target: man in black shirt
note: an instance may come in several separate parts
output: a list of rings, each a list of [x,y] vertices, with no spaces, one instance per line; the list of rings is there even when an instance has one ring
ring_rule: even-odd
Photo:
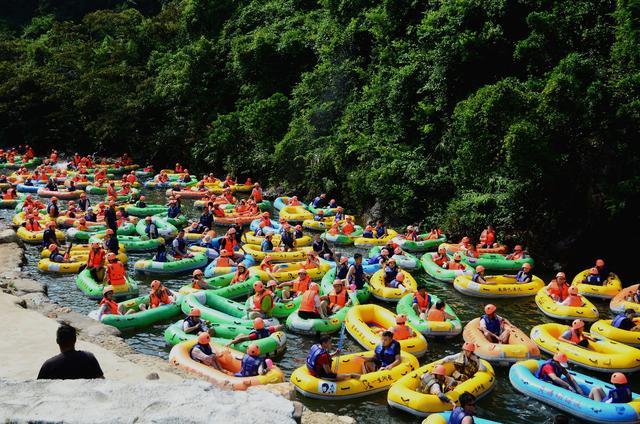
[[[57,340],[61,353],[47,360],[42,366],[38,375],[37,379],[89,379],[104,378],[103,372],[97,360],[94,355],[88,352],[75,350],[76,336],[76,329],[68,324],[61,324],[57,331]]]

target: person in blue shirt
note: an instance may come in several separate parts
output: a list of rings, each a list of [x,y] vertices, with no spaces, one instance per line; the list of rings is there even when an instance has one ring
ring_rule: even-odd
[[[314,199],[313,203],[313,207],[316,208],[322,208],[326,207],[327,203],[326,197],[326,193],[322,193]]]
[[[264,252],[272,252],[274,248],[273,241],[272,243],[273,233],[269,233],[265,235],[264,239],[261,244],[261,251]]]
[[[379,220],[378,220],[374,230],[375,230],[375,238],[379,239],[387,236],[387,230],[383,220],[381,219]]]
[[[168,211],[167,212],[167,216],[170,218],[175,218],[179,216],[181,212],[180,206],[176,200],[171,200],[169,203]]]
[[[599,387],[593,388],[589,394],[589,398],[598,402],[613,403],[629,403],[632,399],[632,392],[629,386],[627,377],[622,372],[617,372],[612,374],[610,381],[614,385],[614,389],[609,390],[609,392],[605,397],[605,392],[603,388]]]
[[[603,284],[606,280],[602,278],[599,274],[598,269],[594,267],[589,270],[589,274],[583,279],[582,284],[586,284],[593,285],[602,286]]]
[[[382,333],[380,343],[375,347],[373,357],[367,357],[361,356],[364,360],[363,367],[363,374],[380,370],[390,370],[401,363],[401,348],[400,343],[393,338],[393,333],[387,330]]]
[[[472,394],[468,392],[463,392],[460,396],[458,400],[460,405],[454,408],[448,420],[447,424],[475,424],[474,417],[476,413],[476,397]]]
[[[623,312],[614,317],[612,321],[612,326],[619,329],[627,331],[640,331],[640,325],[635,325],[634,318],[637,316],[635,310],[629,308]]]

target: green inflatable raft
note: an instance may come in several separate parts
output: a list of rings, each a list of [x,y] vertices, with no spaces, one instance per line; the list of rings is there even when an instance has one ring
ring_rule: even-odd
[[[168,239],[176,237],[178,233],[177,227],[170,222],[167,218],[164,218],[159,215],[153,215],[152,218],[152,222],[157,226],[158,232],[159,237],[167,238]],[[136,225],[135,229],[138,235],[146,237],[146,219],[140,219]]]
[[[424,252],[430,250],[435,249],[442,243],[446,242],[446,237],[443,233],[439,238],[426,240],[425,238],[429,236],[428,232],[427,234],[422,234],[418,236],[419,241],[407,240],[401,237],[397,237],[392,240],[405,251],[410,252]]]
[[[452,283],[457,276],[462,275],[472,275],[474,270],[473,268],[468,266],[463,270],[451,270],[440,267],[433,260],[432,253],[427,252],[420,259],[421,264],[425,272],[431,277],[440,281]]]
[[[445,304],[445,312],[450,315],[456,317],[453,319],[448,319],[444,321],[428,321],[421,318],[413,308],[413,301],[414,295],[410,293],[400,299],[397,305],[396,310],[398,314],[404,314],[413,328],[427,337],[453,337],[459,335],[462,331],[462,327],[461,322],[449,304]],[[441,299],[430,293],[430,306],[434,305]]]
[[[65,237],[69,240],[80,241],[86,242],[93,236],[97,234],[104,234],[106,230],[106,227],[102,225],[91,226],[89,231],[79,230],[74,227],[68,228],[65,233]],[[130,236],[136,234],[136,228],[134,224],[130,223],[125,223],[117,229],[116,235],[117,234],[120,242],[120,236]]]
[[[196,269],[205,267],[208,263],[208,259],[205,253],[197,252],[192,257],[166,262],[159,262],[152,259],[144,259],[136,261],[134,265],[135,271],[147,275],[172,275],[186,273]]]
[[[112,326],[122,330],[133,330],[148,327],[158,322],[176,318],[180,315],[180,307],[183,297],[178,295],[176,303],[166,305],[162,305],[156,308],[139,311],[140,304],[149,304],[149,295],[128,300],[121,303],[127,311],[132,310],[137,312],[127,315],[102,315],[101,323]],[[97,313],[93,312],[89,315],[97,319]]]
[[[134,205],[130,205],[125,208],[126,212],[133,216],[142,217],[151,216],[167,212],[168,208],[166,206],[158,204],[147,204],[146,207],[142,208]]]
[[[405,251],[404,254],[400,255],[393,254],[392,256],[396,261],[397,265],[401,268],[407,270],[417,270],[420,266],[420,262],[417,257]],[[370,249],[368,258],[373,258],[379,255],[381,250],[385,246],[375,246]]]
[[[197,308],[201,311],[201,318],[212,323],[216,323],[233,325],[245,327],[249,332],[253,327],[253,320],[247,319],[244,305],[229,299],[220,296],[211,290],[204,290],[186,296],[182,304],[182,311],[187,316],[192,309]],[[277,320],[270,320],[265,320],[265,325],[272,325],[277,324]]]
[[[505,255],[493,253],[483,253],[485,254],[480,254],[478,258],[467,256],[461,253],[462,261],[469,266],[474,268],[478,266],[484,266],[487,271],[496,271],[501,272],[518,271],[526,262],[533,266],[535,261],[531,257],[515,260],[506,259]]]
[[[286,336],[284,332],[280,331],[276,331],[268,337],[251,341],[246,341],[231,345],[232,348],[240,351],[245,352],[250,344],[256,344],[260,349],[260,354],[272,357],[280,356],[284,351],[286,347]],[[241,326],[215,323],[209,324],[208,322],[209,327],[214,329],[215,333],[212,337],[211,341],[220,345],[225,345],[235,338],[238,334],[249,334],[248,330]],[[170,345],[174,345],[184,341],[196,338],[196,334],[188,334],[184,332],[182,326],[184,321],[180,320],[167,328],[164,334],[165,341]]]
[[[98,282],[93,279],[89,270],[85,269],[76,276],[76,286],[88,297],[93,300],[101,300],[103,296],[102,291],[105,286],[102,282]],[[126,286],[122,289],[114,288],[114,298],[119,300],[128,299],[137,296],[139,292],[138,282],[126,276]]]
[[[147,237],[135,236],[122,236],[118,235],[117,238],[120,246],[124,247],[127,252],[142,252],[155,251],[160,244],[165,240],[161,238],[155,239],[148,239]],[[89,237],[89,243],[97,242],[101,243],[105,233],[97,233]]]

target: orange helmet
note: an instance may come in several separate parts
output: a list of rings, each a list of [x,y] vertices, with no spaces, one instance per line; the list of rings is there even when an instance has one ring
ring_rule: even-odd
[[[562,366],[567,367],[567,364],[568,358],[566,354],[562,352],[558,352],[554,354],[553,359],[555,361],[561,364]]]
[[[211,340],[211,338],[208,332],[201,332],[198,336],[198,343],[201,344],[209,344]]]
[[[599,272],[597,268],[595,267],[594,267],[590,269],[590,274],[593,275],[598,275]]]
[[[114,291],[112,286],[110,285],[108,285],[103,288],[102,293],[104,295],[108,293],[108,292],[112,292]]]
[[[247,348],[246,353],[251,356],[256,356],[260,355],[260,349],[258,345],[254,343],[251,343]]]
[[[106,255],[106,259],[109,261],[112,261],[117,259],[116,254],[112,252],[111,252]]]
[[[307,274],[307,270],[303,268],[302,268],[298,270],[298,274],[301,275],[305,275]]]
[[[470,242],[470,238],[467,236],[466,236],[462,238],[461,242],[466,243]]]
[[[264,322],[262,318],[258,317],[254,319],[253,324],[254,329],[259,330],[264,329]]]
[[[319,291],[319,287],[317,283],[314,282],[309,285],[309,290],[317,292]]]
[[[114,233],[115,232],[111,229],[107,229],[106,232],[107,235],[113,235]]]
[[[59,199],[57,197],[53,196],[51,199],[51,201],[56,201]]]
[[[404,273],[401,272],[396,275],[396,280],[400,282],[404,281],[405,280],[405,276]]]
[[[479,273],[483,272],[485,271],[485,267],[481,265],[480,265],[476,267],[476,272]]]
[[[572,322],[572,329],[579,329],[584,328],[585,324],[581,319],[577,319]]]
[[[627,384],[628,381],[626,376],[622,373],[621,372],[617,372],[612,374],[611,379],[611,383],[616,384]]]
[[[55,221],[48,221],[47,224],[48,227],[55,227],[56,225]]]
[[[514,251],[521,251],[523,250],[521,245],[517,245],[514,247]]]
[[[195,277],[196,277],[203,274],[203,271],[199,269],[197,269],[193,271],[192,276]]]
[[[433,369],[431,373],[435,375],[446,376],[446,370],[445,366],[441,364],[437,364]]]
[[[260,281],[256,281],[253,285],[253,289],[256,291],[264,289],[264,286],[262,282]]]
[[[220,256],[223,257],[229,256],[229,252],[226,249],[222,249],[220,252]]]
[[[565,278],[566,280],[566,276],[564,272],[559,272],[556,274],[556,278]]]
[[[267,282],[267,287],[270,287],[277,286],[277,282],[273,280],[271,280]]]
[[[57,250],[58,246],[55,244],[50,244],[48,248],[48,250],[53,251]]]
[[[523,264],[523,268],[529,270],[532,268],[531,264],[527,262]]]
[[[158,280],[153,280],[150,285],[151,289],[156,290],[161,287],[161,282]]]
[[[200,309],[196,308],[195,308],[191,310],[190,311],[188,315],[188,316],[195,317],[199,317],[201,316],[201,312]]]
[[[568,294],[571,295],[578,295],[579,291],[577,286],[570,286],[568,290]]]
[[[346,256],[342,256],[339,261],[341,264],[349,262],[348,261],[348,257]]]
[[[465,342],[463,345],[462,349],[471,352],[475,352],[476,347],[474,343],[470,342]]]
[[[455,253],[453,258],[455,262],[456,261],[461,261],[461,255],[459,253]]]
[[[407,319],[406,315],[402,314],[400,314],[396,316],[395,320],[397,324],[405,324],[407,320]]]
[[[491,304],[487,304],[484,309],[484,310],[486,314],[490,314],[494,313],[497,309],[495,305]]]
[[[605,264],[604,260],[600,259],[597,259],[596,262],[596,266],[599,267],[603,267]]]

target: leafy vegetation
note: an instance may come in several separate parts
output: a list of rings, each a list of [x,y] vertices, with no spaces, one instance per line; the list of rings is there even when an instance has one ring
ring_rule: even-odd
[[[489,221],[498,226],[505,241],[523,240],[537,253],[555,257],[571,249],[597,256],[607,244],[611,253],[639,220],[640,0],[427,0],[194,0],[98,1],[12,0],[0,13],[0,140],[9,145],[26,142],[45,150],[53,146],[69,151],[130,152],[141,161],[165,165],[181,160],[198,169],[228,170],[238,175],[256,177],[272,185],[310,195],[324,190],[363,211],[373,206],[392,221],[443,225],[451,234],[476,233]]]

